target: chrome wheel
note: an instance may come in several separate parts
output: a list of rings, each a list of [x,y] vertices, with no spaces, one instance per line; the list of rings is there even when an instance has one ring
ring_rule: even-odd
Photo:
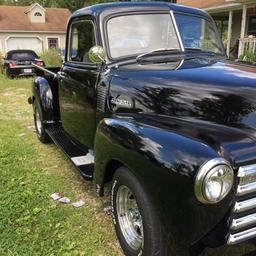
[[[123,185],[119,187],[117,192],[116,201],[117,216],[121,231],[128,245],[134,250],[138,250],[142,248],[143,244],[144,237],[143,232],[143,226],[141,214],[140,214],[136,200],[134,196],[128,187]]]
[[[42,123],[41,121],[39,112],[37,108],[35,108],[35,122],[37,131],[40,136],[42,132]]]

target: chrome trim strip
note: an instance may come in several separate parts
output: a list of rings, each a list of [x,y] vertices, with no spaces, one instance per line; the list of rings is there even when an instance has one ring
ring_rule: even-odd
[[[256,224],[256,213],[252,214],[236,219],[233,219],[232,223],[230,228],[233,230],[237,230],[253,224]]]
[[[255,227],[251,229],[250,229],[234,234],[230,234],[228,238],[227,244],[232,245],[240,243],[247,240],[255,237],[256,235],[256,227]]]
[[[177,24],[173,11],[170,11],[170,13],[174,27],[176,34],[177,34],[180,45],[182,52],[186,51],[185,50],[181,37]]]
[[[251,198],[253,199],[249,199],[244,201],[236,202],[234,207],[233,212],[238,213],[239,213],[250,210],[256,208],[256,198]]]
[[[251,193],[256,191],[256,182],[252,182],[254,183],[251,183],[243,185],[238,185],[237,191],[237,195],[240,196]]]
[[[238,175],[237,176],[241,178],[244,177],[249,176],[255,174],[256,174],[256,164],[251,165],[245,166],[240,167],[238,171]]]

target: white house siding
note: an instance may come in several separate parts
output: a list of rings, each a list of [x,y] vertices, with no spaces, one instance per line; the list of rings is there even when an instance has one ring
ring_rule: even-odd
[[[28,15],[32,23],[45,23],[46,19],[45,14],[45,10],[40,7],[36,5],[35,5],[32,10],[28,13]],[[36,14],[37,12],[41,13],[42,16],[35,16],[35,12]]]
[[[41,51],[49,49],[48,48],[48,38],[58,38],[59,46],[59,48],[64,49],[65,47],[66,34],[64,32],[62,33],[48,33],[42,32],[44,33],[37,32],[39,33],[19,32],[0,32],[0,50],[2,54],[6,54],[7,50],[13,50],[13,46],[15,45],[15,41],[18,42],[20,38],[23,42],[20,43],[19,46],[26,46],[26,49],[31,49],[36,51],[39,52],[40,44],[41,41]],[[9,49],[8,48],[9,45]]]

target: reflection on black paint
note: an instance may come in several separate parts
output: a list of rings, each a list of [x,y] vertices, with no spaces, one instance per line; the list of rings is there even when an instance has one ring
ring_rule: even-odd
[[[248,115],[250,113],[255,111],[255,106],[250,103],[244,98],[240,96],[232,94],[225,95],[221,94],[213,94],[208,98],[204,98],[201,100],[195,100],[193,103],[194,107],[194,111],[192,111],[192,115],[203,120],[212,121],[221,124],[233,126],[240,126],[244,116]]]
[[[151,110],[153,112],[160,114],[175,115],[179,115],[183,113],[185,111],[184,104],[179,103],[176,99],[180,95],[180,91],[176,89],[172,88],[163,88],[159,87],[154,88],[150,87],[145,87],[141,89],[137,88],[136,89],[135,98],[137,102],[147,109]]]
[[[182,98],[182,91],[172,88],[158,88],[146,87],[142,89],[136,88],[135,98],[137,103],[135,107],[143,106],[143,110],[165,115],[174,116],[188,116],[197,118],[205,121],[209,121],[224,125],[238,127],[244,127],[243,121],[246,116],[256,110],[256,106],[249,102],[243,97],[233,94],[222,94],[214,93],[206,97],[199,100],[192,100],[192,107],[178,101],[179,98]]]

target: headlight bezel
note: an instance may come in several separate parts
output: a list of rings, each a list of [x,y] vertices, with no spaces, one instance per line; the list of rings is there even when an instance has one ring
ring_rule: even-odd
[[[215,158],[208,161],[201,166],[196,176],[194,187],[194,190],[196,198],[202,203],[207,204],[216,204],[223,200],[230,192],[233,186],[234,182],[234,173],[233,169],[230,165],[225,159],[221,158]],[[211,173],[215,173],[216,171],[217,170],[213,171],[219,166],[224,166],[229,169],[231,176],[232,182],[231,180],[231,185],[227,192],[222,195],[218,200],[212,201],[207,198],[205,191],[207,178],[212,177]]]

